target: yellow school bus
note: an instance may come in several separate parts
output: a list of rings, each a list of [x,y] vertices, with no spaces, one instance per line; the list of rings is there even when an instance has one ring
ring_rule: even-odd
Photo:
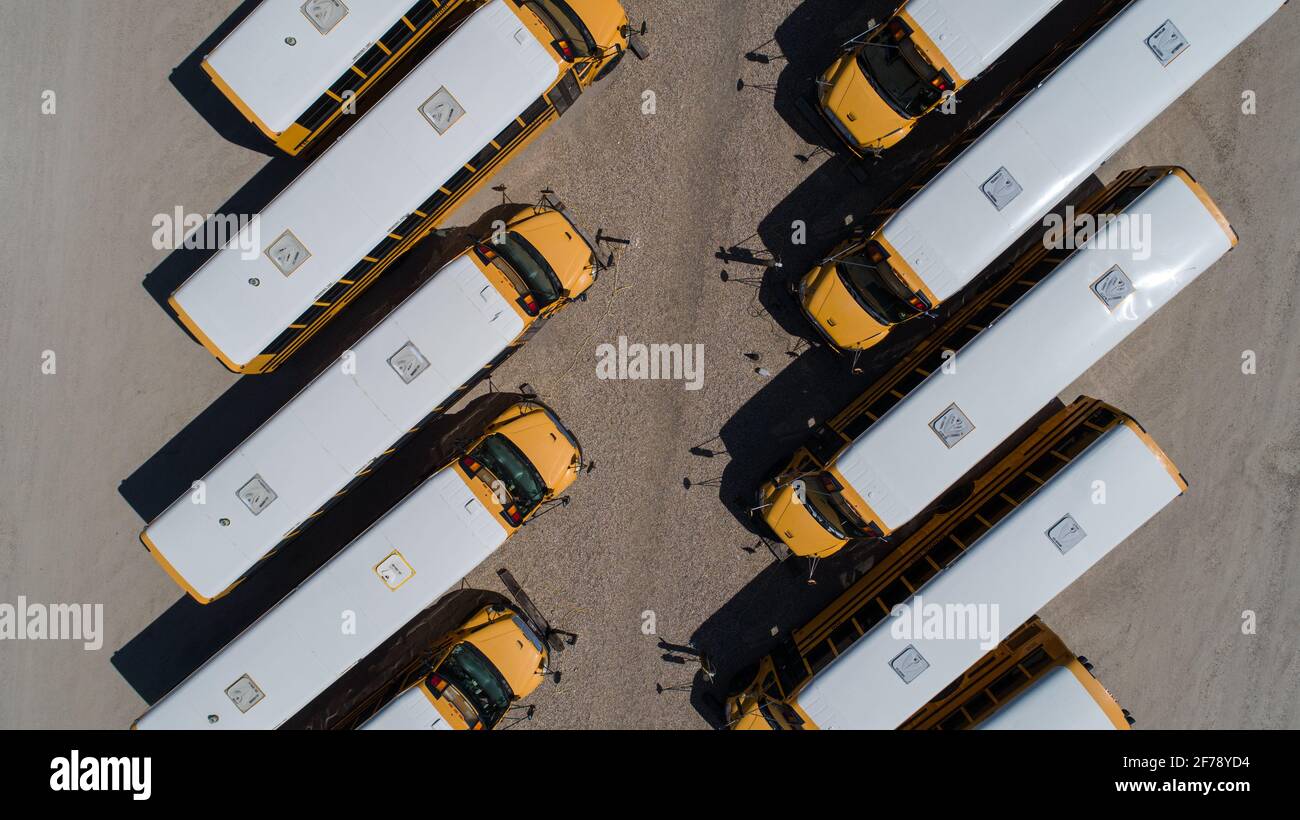
[[[490,730],[499,727],[511,709],[539,687],[547,675],[550,655],[545,636],[522,613],[504,605],[490,605],[478,611],[456,631],[439,639],[431,649],[429,661],[400,677],[395,686],[399,693],[385,704],[364,707],[345,721],[365,730]]]
[[[274,729],[293,719],[358,665],[459,584],[461,580],[557,500],[579,478],[583,456],[579,442],[550,409],[534,401],[520,401],[496,416],[469,444],[336,555],[154,705],[133,726],[139,729]],[[510,634],[496,611],[470,624],[485,636]],[[355,612],[355,630],[339,629],[339,612]]]
[[[615,66],[636,38],[618,0],[491,0],[479,6],[351,128],[318,157],[224,248],[218,251],[169,297],[169,304],[185,328],[231,371],[266,374],[281,365],[390,267],[398,257],[440,225],[499,170],[577,102],[584,90]]]
[[[1035,85],[1027,82],[984,120],[977,138],[928,168],[938,172],[897,207],[883,210],[869,218],[862,233],[847,240],[793,284],[798,301],[816,331],[836,350],[857,354],[881,344],[902,326],[932,313],[961,294],[1069,193],[1079,186],[1279,10],[1284,0],[1242,0],[1229,15],[1216,0],[1134,0]]]
[[[855,154],[878,153],[902,141],[922,118],[940,106],[946,95],[958,92],[992,65],[1057,5],[1061,0],[909,0],[893,17],[850,46],[819,78],[819,109],[834,131]]]
[[[973,728],[1068,729],[1129,729],[1135,721],[1095,677],[1090,661],[1071,652],[1057,635],[1035,615],[899,727],[905,730],[961,730]]]
[[[813,442],[759,488],[754,509],[761,530],[797,556],[824,558],[855,542],[887,538],[920,516],[1071,384],[1231,250],[1239,240],[1228,221],[1199,184],[1183,168],[1155,167],[1127,172],[1081,207],[1075,223],[1043,238],[985,292],[962,307],[850,407],[813,435]],[[1077,231],[1091,221],[1093,228],[1082,236]]]
[[[968,496],[948,511],[936,514],[807,624],[780,642],[726,700],[726,721],[739,729],[897,728],[943,691],[986,652],[975,637],[896,635],[894,619],[920,607],[920,600],[964,606],[976,601],[988,602],[1015,625],[1024,622],[1188,487],[1173,463],[1135,420],[1099,400],[1082,397],[1041,424],[1028,439],[974,482]],[[1093,484],[1104,479],[1113,491],[1104,506],[1092,502]],[[1005,640],[1013,626],[1005,633],[983,637]]]
[[[553,315],[586,295],[600,269],[592,241],[561,211],[549,206],[523,206],[505,220],[500,232],[483,238],[444,266],[351,347],[351,369],[331,362],[301,391],[203,477],[208,502],[195,505],[187,492],[148,525],[140,538],[164,571],[201,604],[225,595],[313,523],[429,423],[448,410],[537,333]]]
[[[423,41],[449,28],[484,0],[414,0],[333,0],[264,0],[204,57],[201,66],[216,87],[244,117],[286,154],[298,155],[375,88],[380,79],[402,64]]]

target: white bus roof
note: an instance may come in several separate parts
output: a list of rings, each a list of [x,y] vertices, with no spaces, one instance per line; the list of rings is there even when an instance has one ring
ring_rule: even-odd
[[[983,72],[1051,11],[1062,0],[910,0],[904,9],[936,44],[963,80],[971,80]]]
[[[352,355],[332,364],[204,477],[203,504],[194,503],[190,492],[180,498],[150,524],[145,533],[153,548],[199,595],[209,599],[227,590],[288,534],[329,501],[357,475],[509,346],[523,330],[523,321],[466,254],[446,265],[352,348]],[[240,493],[256,476],[276,497],[255,515]],[[428,366],[407,383],[397,369],[407,359],[418,364],[421,356]]]
[[[452,467],[432,477],[143,715],[137,723],[139,729],[269,729],[281,725],[435,601],[496,550],[508,537],[505,525],[475,497],[472,490]],[[231,699],[243,696],[244,711]]]
[[[913,519],[1059,394],[1229,250],[1233,243],[1214,215],[1181,178],[1170,174],[1154,184],[1108,225],[956,354],[953,373],[938,369],[835,458],[831,465],[891,531]],[[1121,248],[1126,224],[1138,224],[1149,214],[1146,242],[1150,255],[1144,260]],[[1112,311],[1097,293],[1109,285],[1130,290]],[[1123,278],[1109,276],[1117,268]]]
[[[1136,0],[1002,118],[888,220],[882,234],[942,302],[960,291],[1053,207],[1280,8],[1284,0],[1241,0],[1227,8],[1218,0]],[[1175,42],[1188,43],[1166,66],[1151,44],[1158,33],[1167,38],[1159,49],[1173,51]]]
[[[452,728],[437,710],[420,685],[416,685],[405,691],[360,727],[364,730],[410,730],[414,729],[447,730]]]
[[[265,0],[207,55],[206,62],[259,120],[276,133],[284,132],[370,47],[402,17],[414,0],[344,0],[345,14],[340,18],[329,5],[323,9],[320,26],[309,17],[303,0]]]
[[[1108,714],[1070,668],[1058,666],[979,725],[978,729],[1005,730],[1112,730],[1117,728]]]
[[[302,173],[240,235],[261,231],[254,258],[245,258],[236,241],[217,253],[174,293],[175,301],[207,338],[233,362],[242,366],[255,358],[323,293],[361,261],[384,237],[546,91],[559,75],[558,60],[535,38],[503,0],[497,0],[478,10],[360,121]],[[284,276],[265,251],[289,230],[310,256],[289,276]],[[443,88],[465,113],[440,135],[420,109]]]
[[[1171,474],[1164,458],[1126,424],[1109,431],[903,604],[922,613],[931,608],[990,606],[989,631],[997,633],[984,637],[893,637],[898,618],[885,618],[819,673],[797,697],[797,702],[820,728],[895,729],[1018,627],[1182,493],[1182,486]],[[1106,504],[1095,503],[1097,480],[1106,482]],[[902,623],[911,623],[916,616],[904,613]],[[903,671],[916,675],[905,684]]]

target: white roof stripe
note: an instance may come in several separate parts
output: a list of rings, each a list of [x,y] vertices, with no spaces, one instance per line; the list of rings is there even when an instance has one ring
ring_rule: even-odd
[[[304,0],[265,0],[207,55],[207,62],[247,107],[270,129],[281,134],[323,94],[357,59],[401,18],[416,0],[343,0],[349,12],[323,36],[302,11]],[[294,46],[285,42],[292,37]]]
[[[1136,0],[893,215],[882,228],[883,234],[941,301],[949,299],[969,283],[1039,219],[1278,10],[1284,0],[1239,0],[1228,14],[1219,0]],[[1161,64],[1145,41],[1171,18],[1192,45],[1167,67]],[[1000,212],[979,189],[1001,168],[1006,168],[1025,190]]]
[[[496,0],[477,11],[354,126],[315,161],[268,206],[245,232],[259,231],[256,255],[246,259],[237,242],[217,252],[173,294],[176,302],[211,342],[239,366],[252,361],[326,290],[344,276],[394,228],[546,91],[559,75],[558,59],[530,34],[504,0]],[[312,255],[292,275],[285,277],[262,252],[286,230],[291,230]],[[418,110],[444,86],[465,110],[464,115],[441,136]]]
[[[493,553],[509,537],[503,523],[481,503],[452,467],[432,477],[143,715],[136,725],[141,729],[271,729],[284,723]],[[374,569],[396,549],[415,573],[393,590]],[[226,694],[226,689],[247,674],[266,697],[242,713]],[[344,634],[343,618],[351,612],[355,634]]]
[[[979,75],[995,62],[1056,6],[1061,0],[909,0],[904,9],[920,26],[942,51],[963,80],[969,81]]]
[[[346,373],[342,362],[332,364],[203,478],[205,503],[194,504],[190,493],[181,497],[148,526],[146,534],[158,552],[204,597],[212,598],[228,589],[287,534],[327,502],[362,470],[508,347],[524,329],[523,321],[466,254],[445,266],[352,348],[354,369]],[[388,360],[410,341],[429,362],[429,368],[406,385]],[[254,516],[236,494],[256,474],[279,496]]]
[[[979,637],[894,637],[895,618],[885,618],[823,670],[795,698],[817,726],[827,729],[895,729],[938,693],[1161,510],[1182,492],[1161,458],[1127,425],[1113,428],[978,541],[945,570],[936,575],[902,606],[913,607],[986,605],[993,608],[991,644],[985,646]],[[930,666],[910,683],[904,683],[890,663],[909,647],[914,647]],[[1087,535],[1063,554],[1046,534],[1069,514]],[[1095,504],[1095,481],[1106,482],[1107,503]]]
[[[1116,728],[1110,717],[1072,670],[1066,667],[1057,667],[979,725],[977,729],[998,730],[1112,730]]]
[[[914,518],[1085,372],[1231,249],[1231,242],[1215,218],[1181,178],[1170,175],[1157,182],[1124,211],[1129,218],[1150,215],[1149,259],[1134,259],[1131,251],[1119,250],[1124,221],[1115,220],[1030,291],[955,355],[955,372],[936,371],[881,418],[831,463],[892,531]],[[1137,291],[1118,310],[1110,312],[1090,288],[1116,264],[1128,275]],[[954,403],[975,428],[949,449],[929,425]]]

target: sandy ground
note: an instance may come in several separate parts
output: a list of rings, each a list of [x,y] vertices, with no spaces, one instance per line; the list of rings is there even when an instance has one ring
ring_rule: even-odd
[[[535,727],[705,728],[698,697],[665,688],[691,681],[692,668],[665,662],[657,642],[697,642],[732,669],[755,657],[776,628],[789,629],[836,589],[831,572],[815,594],[759,550],[733,510],[762,474],[792,450],[812,418],[824,418],[865,386],[827,352],[798,350],[800,326],[763,269],[716,259],[719,247],[772,248],[796,272],[821,248],[789,248],[790,222],[806,219],[816,240],[870,207],[952,124],[925,125],[862,186],[833,158],[794,159],[813,150],[791,110],[793,95],[857,24],[844,14],[879,13],[891,3],[838,0],[661,0],[628,4],[651,21],[652,61],[627,63],[497,179],[521,202],[549,184],[592,226],[633,241],[590,302],[564,313],[496,376],[498,385],[534,384],[583,441],[599,468],[575,487],[572,505],[536,523],[469,579],[472,586],[499,590],[494,570],[507,565],[556,624],[582,636],[563,657],[563,684],[538,691]],[[260,143],[193,78],[194,56],[242,5],[238,2],[0,0],[0,176],[5,244],[0,322],[0,448],[6,469],[0,491],[0,601],[103,603],[107,624],[102,650],[54,641],[0,642],[0,727],[121,727],[348,539],[343,519],[327,519],[249,594],[202,609],[187,603],[135,538],[145,521],[226,452],[347,343],[347,327],[314,342],[301,361],[273,376],[237,380],[188,338],[157,301],[197,260],[151,247],[154,214],[259,208],[295,170],[259,151]],[[1300,118],[1290,93],[1300,69],[1300,16],[1289,6],[1110,163],[1103,176],[1141,164],[1183,163],[1204,183],[1243,235],[1238,249],[1068,392],[1101,396],[1138,417],[1186,473],[1193,489],[1048,607],[1044,616],[1073,648],[1096,662],[1101,679],[1145,727],[1300,727],[1300,562],[1295,552],[1300,458],[1297,315]],[[690,393],[679,383],[597,381],[595,346],[618,339],[706,345],[706,388]],[[967,96],[977,102],[1040,55],[1029,42]],[[499,200],[490,191],[464,206],[453,222],[466,225]],[[1240,114],[1242,91],[1257,92],[1258,114]],[[343,512],[358,521],[377,517],[381,505]],[[1257,354],[1258,374],[1241,373],[1243,351]],[[56,114],[40,113],[44,90],[56,92]],[[1242,634],[1243,611],[1257,613],[1257,633]],[[57,373],[41,373],[46,350],[55,352]],[[656,113],[642,113],[643,92],[655,92]],[[753,50],[787,61],[744,59]]]

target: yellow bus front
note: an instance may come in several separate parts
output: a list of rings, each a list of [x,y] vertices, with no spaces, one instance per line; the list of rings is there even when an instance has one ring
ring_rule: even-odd
[[[522,209],[504,223],[504,229],[474,246],[468,253],[476,265],[501,296],[514,307],[523,322],[525,332],[540,318],[548,316],[582,297],[595,282],[597,275],[595,250],[567,217],[556,209],[529,207]]]
[[[796,700],[783,695],[777,677],[773,660],[769,654],[759,662],[755,675],[742,690],[729,694],[725,702],[724,713],[725,727],[732,730],[751,731],[777,731],[806,730],[818,728],[798,706]]]
[[[455,463],[454,468],[479,501],[502,518],[511,533],[516,531],[545,504],[562,494],[578,477],[582,457],[579,444],[573,436],[545,406],[534,402],[520,402],[494,419],[483,436]]]
[[[506,607],[488,606],[478,612],[458,631],[451,646],[442,657],[433,671],[418,684],[419,692],[450,728],[461,730],[490,730],[499,725],[511,707],[528,696],[540,686],[546,672],[549,656],[544,639],[517,613]]]
[[[860,351],[879,345],[899,325],[930,312],[938,303],[938,298],[882,235],[878,233],[868,241],[849,241],[800,280],[796,287],[796,296],[805,315],[827,341],[838,351]]]
[[[807,472],[797,469],[789,470],[763,484],[759,489],[757,509],[763,527],[785,545],[793,555],[806,558],[827,558],[854,542],[881,538],[890,534],[889,528],[860,496],[850,488],[835,467],[831,466],[823,472]]]
[[[878,153],[895,145],[907,136],[920,119],[940,104],[947,92],[955,91],[960,78],[937,46],[904,10],[886,24],[873,31],[866,42],[841,55],[818,79],[820,110],[835,132],[855,154]]]

